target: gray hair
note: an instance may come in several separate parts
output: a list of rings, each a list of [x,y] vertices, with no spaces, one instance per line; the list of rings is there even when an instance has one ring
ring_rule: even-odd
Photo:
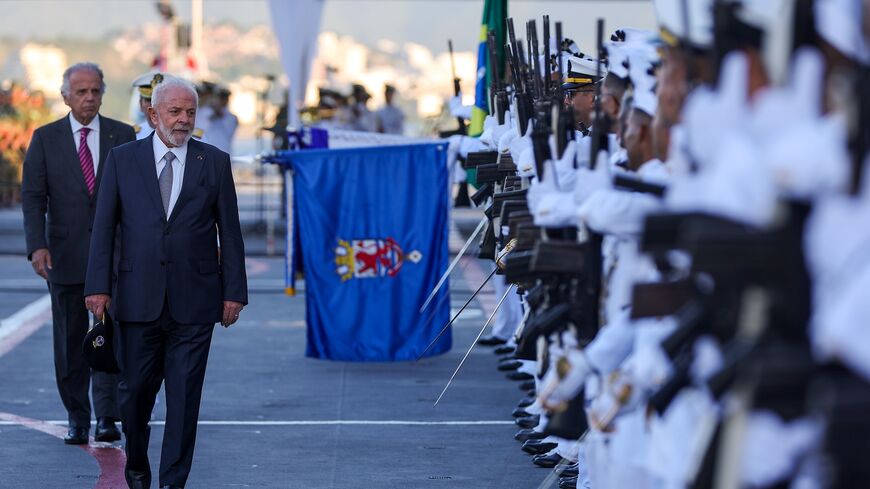
[[[101,85],[101,93],[105,93],[106,84],[105,84],[103,72],[97,64],[90,62],[80,62],[69,67],[64,71],[61,89],[61,94],[65,97],[70,94],[70,78],[73,73],[80,71],[90,71],[97,74],[99,76]]]
[[[198,107],[199,102],[196,90],[192,83],[184,79],[173,76],[165,76],[162,81],[156,85],[152,93],[151,100],[152,106],[157,107],[166,95],[165,93],[171,88],[182,88],[188,90],[193,95],[195,103]]]

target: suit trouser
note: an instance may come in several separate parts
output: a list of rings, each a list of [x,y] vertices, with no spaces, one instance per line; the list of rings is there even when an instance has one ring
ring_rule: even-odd
[[[166,300],[160,318],[152,322],[116,322],[116,353],[120,369],[119,395],[123,428],[126,438],[127,469],[150,472],[150,464],[147,453],[150,436],[149,421],[161,383],[165,381],[166,419],[160,460],[159,485],[185,485],[192,464],[202,390],[214,324],[179,324],[171,318]]]
[[[67,411],[70,426],[86,428],[90,429],[91,407],[88,391],[93,376],[93,399],[94,411],[97,418],[104,417],[119,419],[119,412],[117,398],[117,376],[91,370],[83,358],[82,345],[89,326],[89,316],[85,307],[83,294],[84,284],[68,285],[49,283],[49,291],[51,296],[53,325],[53,344],[56,381],[62,402]]]

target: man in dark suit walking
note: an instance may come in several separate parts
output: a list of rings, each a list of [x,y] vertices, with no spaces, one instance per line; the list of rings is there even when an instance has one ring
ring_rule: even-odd
[[[119,418],[116,376],[98,372],[91,372],[82,355],[82,343],[90,323],[83,295],[91,231],[99,185],[104,171],[106,156],[113,147],[136,139],[132,126],[98,115],[105,86],[101,69],[93,63],[79,63],[65,70],[61,91],[64,101],[70,108],[70,115],[35,130],[23,164],[22,202],[28,256],[36,273],[47,280],[52,302],[54,357],[57,384],[61,399],[68,413],[69,429],[64,441],[69,444],[87,444],[91,418],[91,405],[88,393],[90,381],[93,376],[93,400],[97,423],[95,439],[99,441],[114,441],[121,438],[115,422]]]
[[[149,116],[156,127],[153,136],[113,149],[106,162],[95,219],[85,289],[87,308],[98,316],[112,303],[116,322],[116,354],[120,368],[119,396],[126,443],[127,465],[124,473],[131,488],[150,488],[151,474],[147,452],[150,432],[149,419],[161,383],[165,381],[167,415],[159,471],[160,487],[184,487],[192,462],[203,382],[214,324],[233,325],[248,298],[243,245],[229,155],[208,144],[190,139],[196,118],[197,94],[191,83],[168,76],[153,91]],[[112,297],[112,266],[116,226],[120,228],[120,239],[117,287]]]

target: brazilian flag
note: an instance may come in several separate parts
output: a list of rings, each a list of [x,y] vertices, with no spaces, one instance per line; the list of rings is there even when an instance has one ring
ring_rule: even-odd
[[[486,115],[490,114],[489,99],[488,93],[492,80],[491,76],[493,63],[498,63],[500,73],[504,75],[504,47],[506,40],[506,18],[508,14],[508,0],[485,0],[479,40],[477,69],[475,91],[475,103],[472,110],[472,117],[468,133],[471,136],[479,136],[483,131],[483,125]],[[497,60],[490,60],[487,44],[487,31],[494,31],[496,44]]]

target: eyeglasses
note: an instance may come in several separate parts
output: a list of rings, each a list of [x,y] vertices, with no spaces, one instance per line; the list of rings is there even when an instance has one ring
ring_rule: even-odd
[[[594,89],[568,89],[570,90],[565,90],[564,95],[565,93],[565,100],[572,100],[576,94],[583,93],[594,93]]]

